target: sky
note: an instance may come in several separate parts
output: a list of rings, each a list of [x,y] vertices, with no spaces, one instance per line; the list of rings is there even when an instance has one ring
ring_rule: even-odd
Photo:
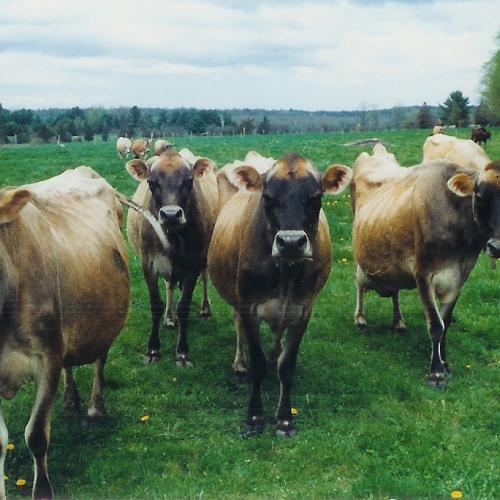
[[[379,0],[332,0],[328,1],[272,0],[141,0],[46,0],[0,0],[0,102],[6,109],[90,106],[188,107],[225,109],[242,108],[329,110],[380,109],[400,105],[441,104],[453,90],[460,90],[476,105],[479,101],[482,66],[499,47],[496,36],[500,31],[500,0]]]

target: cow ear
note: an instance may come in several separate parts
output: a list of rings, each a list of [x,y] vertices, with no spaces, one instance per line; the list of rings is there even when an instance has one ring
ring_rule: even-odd
[[[210,170],[213,170],[213,162],[210,160],[206,158],[199,158],[195,163],[192,168],[193,176],[196,177],[200,177]]]
[[[127,161],[126,168],[130,175],[135,179],[139,181],[142,181],[148,178],[149,174],[149,168],[147,164],[142,160],[135,159],[128,162]]]
[[[447,183],[448,188],[454,193],[459,196],[463,197],[471,195],[474,189],[474,182],[472,178],[468,175],[464,173],[459,173],[450,178]]]
[[[262,177],[254,167],[248,166],[242,166],[235,169],[234,173],[239,184],[247,190],[250,191],[260,191],[262,188]]]
[[[10,190],[3,194],[3,196],[0,195],[0,224],[8,223],[15,219],[19,213],[32,198],[32,193],[24,188]]]
[[[328,167],[322,177],[321,182],[324,193],[329,194],[340,194],[350,183],[352,179],[352,169],[346,166],[336,164]]]

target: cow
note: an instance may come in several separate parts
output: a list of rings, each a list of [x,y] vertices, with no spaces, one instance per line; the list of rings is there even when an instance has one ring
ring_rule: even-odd
[[[0,189],[0,396],[11,399],[26,380],[33,378],[37,385],[35,402],[25,432],[26,442],[34,458],[35,472],[33,494],[34,498],[52,498],[53,492],[46,467],[50,428],[50,416],[62,369],[65,374],[64,413],[79,412],[80,402],[71,367],[95,362],[94,382],[87,414],[89,418],[99,418],[105,414],[102,392],[104,366],[110,346],[124,325],[129,305],[129,279],[127,255],[120,229],[122,211],[112,188],[89,167],[78,167],[46,181],[14,188]],[[5,497],[3,469],[7,442],[7,430],[0,411],[1,454],[0,459],[0,497]]]
[[[222,298],[232,306],[238,344],[233,370],[246,371],[246,360],[241,350],[240,339],[244,337],[247,343],[252,390],[242,434],[249,436],[262,432],[264,425],[261,386],[266,370],[266,358],[261,347],[259,331],[261,320],[269,324],[279,344],[286,329],[287,335],[277,362],[280,385],[280,395],[276,416],[276,434],[291,437],[295,432],[291,408],[290,391],[299,345],[309,320],[315,298],[327,280],[331,266],[331,245],[328,224],[320,205],[323,193],[340,193],[349,183],[351,171],[348,167],[333,164],[322,174],[307,160],[295,153],[288,153],[266,172],[261,174],[253,167],[245,165],[236,169],[232,178],[239,190],[228,200],[221,210],[215,226],[208,254],[208,270],[212,281]]]
[[[423,162],[427,162],[433,160],[444,159],[468,168],[482,168],[491,161],[482,148],[471,140],[465,139],[460,139],[455,137],[440,134],[435,136],[428,137],[424,143],[423,148]]]
[[[433,135],[440,134],[444,134],[444,126],[440,125],[436,125],[433,127],[432,134]]]
[[[217,172],[217,179],[219,203],[219,209],[221,209],[227,202],[240,188],[245,189],[238,180],[234,173],[238,168],[246,165],[254,167],[258,172],[260,174],[264,173],[274,165],[275,161],[272,157],[267,158],[254,151],[249,151],[243,161],[236,160],[231,163],[227,164]]]
[[[117,140],[116,147],[118,155],[121,159],[126,159],[130,153],[131,152],[132,142],[129,138],[123,137],[119,137]]]
[[[405,326],[399,306],[399,289],[417,289],[426,316],[432,351],[428,383],[433,388],[446,388],[446,377],[450,372],[445,349],[445,338],[459,294],[482,249],[486,247],[488,253],[497,259],[500,255],[500,162],[491,162],[479,168],[466,167],[444,160],[429,161],[409,168],[400,167],[393,155],[388,153],[382,145],[374,147],[373,156],[363,152],[354,163],[351,190],[354,216],[353,225],[353,246],[356,263],[357,300],[354,320],[357,327],[367,327],[364,306],[364,295],[367,290],[374,290],[381,296],[393,297],[393,328],[404,331]]]
[[[132,154],[135,159],[142,159],[146,158],[149,152],[150,144],[150,139],[137,139],[132,142],[131,151]]]
[[[159,156],[161,154],[167,150],[172,148],[173,147],[171,143],[165,140],[159,139],[157,140],[156,140],[154,145],[155,155]]]
[[[480,145],[483,141],[486,147],[487,142],[491,137],[491,132],[487,131],[485,127],[483,126],[476,126],[472,129],[471,134],[471,140]]]
[[[145,360],[151,364],[160,358],[159,329],[163,306],[158,287],[158,278],[162,277],[168,283],[167,294],[167,304],[164,321],[165,325],[171,327],[175,325],[172,307],[172,294],[177,283],[183,288],[176,310],[178,325],[178,340],[176,350],[176,361],[179,366],[191,367],[187,338],[187,325],[192,295],[198,276],[202,277],[203,295],[200,317],[208,318],[211,314],[207,288],[206,262],[208,246],[218,212],[218,207],[215,165],[210,159],[192,156],[193,164],[184,158],[172,148],[160,155],[150,167],[142,160],[131,160],[126,164],[127,172],[140,183],[133,197],[134,202],[150,211],[163,226],[168,245],[162,244],[150,224],[138,213],[129,210],[127,225],[128,237],[140,258],[149,294],[152,323]]]

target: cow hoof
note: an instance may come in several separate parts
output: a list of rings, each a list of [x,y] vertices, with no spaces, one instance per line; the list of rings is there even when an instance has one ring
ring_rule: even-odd
[[[207,320],[208,319],[212,316],[211,310],[209,308],[205,308],[201,310],[199,315],[201,319]]]
[[[445,362],[443,369],[445,374],[447,378],[451,378],[453,374],[452,370],[450,369],[448,364],[446,363]]]
[[[358,317],[360,318],[356,318],[354,321],[355,326],[360,329],[366,329],[368,326],[366,319],[363,317]]]
[[[446,379],[444,373],[432,373],[429,377],[428,383],[429,387],[434,388],[432,389],[443,390],[447,388],[447,386]]]
[[[144,355],[144,360],[145,364],[152,364],[158,362],[161,356],[159,351],[157,350],[152,349]]]
[[[72,418],[81,416],[82,412],[82,410],[80,404],[70,403],[64,403],[63,410],[63,416],[66,418]]]
[[[283,438],[294,437],[296,434],[296,430],[294,424],[292,420],[278,420],[276,425],[276,429],[275,433],[277,437]]]
[[[100,408],[93,406],[88,408],[87,413],[87,419],[88,421],[93,423],[95,422],[99,422],[103,420],[107,417],[107,414],[104,408]]]
[[[189,359],[189,358],[187,354],[178,354],[177,357],[176,362],[177,366],[185,368],[192,368],[193,366],[192,362]]]
[[[398,333],[406,333],[407,329],[407,328],[404,322],[400,321],[399,322],[393,325],[393,330]]]
[[[258,436],[262,434],[264,430],[265,424],[263,416],[254,416],[242,425],[241,430],[241,434],[243,438],[250,438]]]
[[[164,326],[168,329],[174,329],[176,328],[176,324],[174,320],[170,318],[166,318],[164,322]]]

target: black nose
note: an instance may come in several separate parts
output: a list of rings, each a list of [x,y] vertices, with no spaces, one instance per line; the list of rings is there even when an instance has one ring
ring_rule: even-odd
[[[280,257],[286,259],[294,259],[308,256],[308,238],[305,232],[301,230],[281,230],[276,234],[273,249],[273,256]]]
[[[161,222],[167,225],[174,225],[182,223],[184,218],[184,213],[182,208],[178,206],[163,206],[159,211]]]
[[[500,258],[500,240],[493,238],[492,238],[487,242],[486,247],[487,252],[491,257],[496,258]]]

